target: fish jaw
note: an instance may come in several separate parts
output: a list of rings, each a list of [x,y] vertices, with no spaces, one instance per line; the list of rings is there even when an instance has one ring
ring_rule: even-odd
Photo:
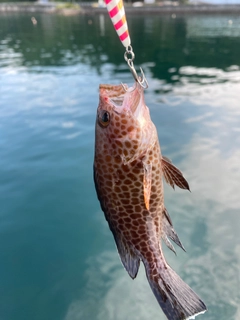
[[[127,114],[133,117],[138,120],[140,124],[143,128],[145,122],[151,120],[148,107],[145,105],[143,88],[136,82],[133,86],[128,88],[127,85],[115,85],[101,84],[99,88],[100,90],[100,100],[104,103],[104,102],[111,105],[114,111],[118,114]]]
[[[147,151],[155,143],[157,135],[155,127],[151,120],[149,110],[145,103],[144,98],[143,89],[137,82],[135,85],[129,88],[125,85],[100,85],[100,100],[97,113],[96,128],[96,140],[104,141],[108,146],[108,153],[114,157],[120,157],[122,163],[126,164],[141,158]],[[98,121],[105,111],[108,112],[110,119],[108,127],[102,127]]]

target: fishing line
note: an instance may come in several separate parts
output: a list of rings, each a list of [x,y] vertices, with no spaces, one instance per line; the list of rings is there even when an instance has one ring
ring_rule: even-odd
[[[118,35],[121,42],[125,48],[126,50],[124,54],[124,58],[128,65],[135,81],[139,83],[144,89],[148,89],[148,83],[145,76],[143,71],[141,67],[140,69],[141,73],[140,77],[137,73],[135,69],[133,61],[134,61],[135,55],[133,51],[133,49],[131,45],[131,41],[129,33],[128,28],[123,1],[121,0],[105,0],[105,3],[110,17],[114,27]]]

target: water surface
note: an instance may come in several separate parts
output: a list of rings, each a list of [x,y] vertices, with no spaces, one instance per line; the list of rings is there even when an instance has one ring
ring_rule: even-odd
[[[156,320],[165,319],[149,287],[142,267],[136,280],[132,281],[123,268],[118,257],[113,240],[96,198],[92,176],[95,114],[98,102],[98,83],[132,83],[132,77],[123,58],[124,48],[120,44],[107,15],[66,17],[54,15],[36,15],[37,25],[32,24],[31,15],[8,14],[0,16],[0,142],[0,318],[4,320],[42,319],[61,320]],[[165,202],[179,236],[188,253],[177,250],[177,258],[164,247],[167,261],[203,299],[210,310],[198,319],[217,320],[238,320],[240,316],[240,237],[239,233],[240,217],[239,183],[240,179],[240,90],[240,19],[236,16],[197,16],[177,17],[147,16],[143,17],[129,16],[128,21],[136,58],[136,67],[142,66],[149,82],[149,88],[146,92],[146,101],[158,131],[163,154],[169,157],[182,170],[190,185],[192,193],[181,190],[172,191],[169,186],[165,186]]]

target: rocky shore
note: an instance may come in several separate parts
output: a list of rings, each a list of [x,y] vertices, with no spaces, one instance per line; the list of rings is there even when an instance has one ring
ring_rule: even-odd
[[[240,5],[219,5],[199,4],[179,5],[174,1],[172,5],[162,3],[149,5],[145,4],[141,5],[142,4],[136,5],[125,4],[125,9],[128,14],[240,14]],[[0,3],[0,13],[15,12],[27,12],[32,13],[36,12],[45,13],[58,13],[66,15],[83,14],[98,14],[100,13],[107,14],[107,11],[105,7],[100,6],[96,3],[79,3],[79,9],[73,8],[59,8],[59,6],[56,2],[42,3],[37,2],[35,3],[30,2],[28,3]]]

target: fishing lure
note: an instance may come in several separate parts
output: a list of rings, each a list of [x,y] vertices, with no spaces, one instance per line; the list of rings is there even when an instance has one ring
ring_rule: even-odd
[[[132,46],[131,45],[131,41],[129,33],[124,6],[122,0],[105,0],[105,3],[107,7],[108,12],[114,27],[123,45],[126,49],[124,56],[125,61],[127,62],[131,72],[136,82],[138,82],[144,89],[148,89],[148,84],[145,76],[143,72],[142,68],[140,68],[141,74],[141,76],[138,76],[134,66],[133,61],[135,57]]]
[[[124,47],[126,47],[126,48],[131,45],[131,41],[129,33],[128,28],[125,12],[125,11],[122,0],[105,0],[105,1],[109,15],[112,21],[114,27]]]

